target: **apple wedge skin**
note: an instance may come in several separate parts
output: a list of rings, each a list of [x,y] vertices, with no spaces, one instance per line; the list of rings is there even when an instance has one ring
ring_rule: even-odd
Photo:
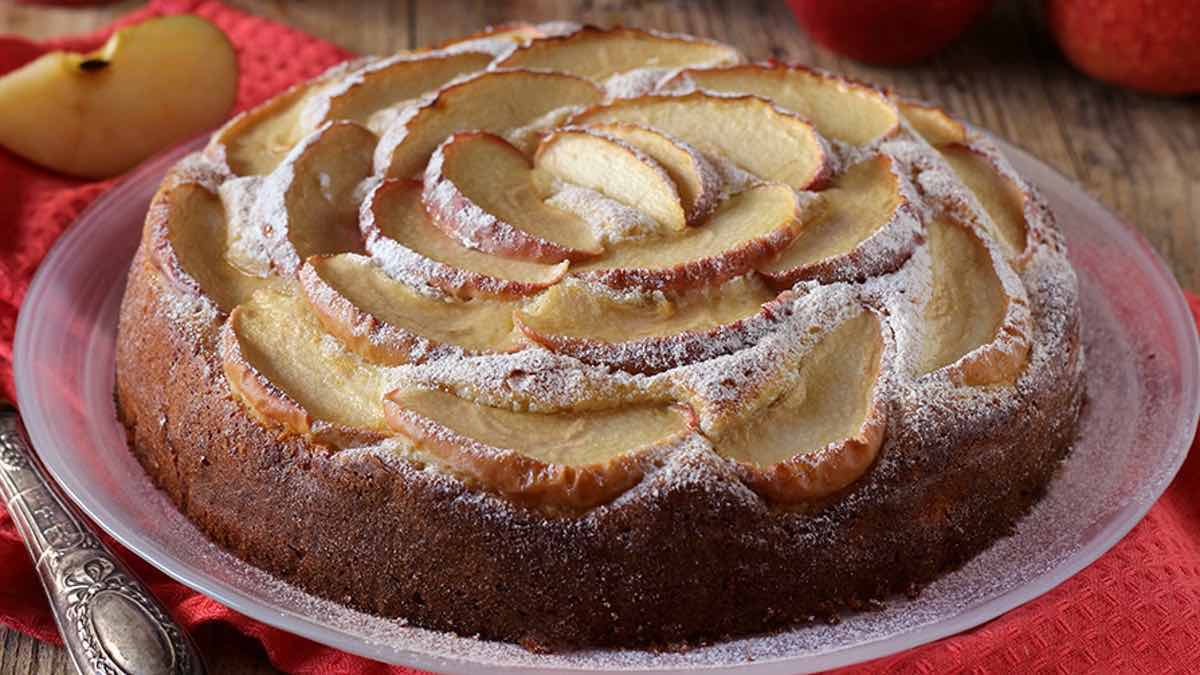
[[[444,141],[433,154],[425,170],[423,198],[426,209],[432,221],[448,236],[471,248],[499,256],[544,263],[576,262],[594,258],[603,251],[599,244],[587,249],[573,248],[530,233],[490,213],[461,191],[453,179],[445,173],[444,168],[457,143],[485,142],[494,144],[499,152],[521,153],[501,137],[487,132],[470,131],[455,133]]]
[[[459,49],[469,46],[467,43],[478,41],[505,38],[511,40],[514,45],[526,44],[532,39],[544,37],[545,33],[536,25],[523,21],[512,21],[489,26],[474,32],[437,43],[427,50],[432,51],[439,51]]]
[[[216,241],[214,237],[202,237],[195,245],[183,247],[186,252],[181,255],[174,242],[172,222],[181,214],[198,215],[203,210],[184,203],[191,196],[187,193],[195,189],[215,209],[222,208],[216,193],[219,177],[209,164],[193,159],[180,164],[166,177],[151,202],[144,225],[143,238],[146,243],[149,261],[175,289],[183,295],[211,305],[219,315],[226,315],[258,289],[276,287],[280,282],[276,279],[253,277],[242,273],[227,262],[221,255],[224,239]],[[188,234],[195,234],[193,224],[188,224]],[[223,224],[216,236],[224,237]],[[204,266],[202,275],[194,266]]]
[[[407,101],[414,101],[441,88],[458,77],[482,71],[492,59],[490,54],[463,50],[450,53],[418,52],[403,52],[373,61],[349,74],[346,81],[328,87],[301,112],[300,123],[306,129],[314,129],[322,124],[337,120],[353,121],[367,126],[371,113]]]
[[[374,443],[382,440],[386,436],[378,431],[315,420],[301,404],[274,384],[245,358],[233,326],[239,314],[239,308],[235,308],[221,328],[218,338],[218,352],[221,359],[223,372],[231,391],[254,417],[267,427],[279,429],[286,433],[304,436],[316,444],[327,449]]]
[[[723,356],[753,343],[757,337],[765,334],[770,326],[794,301],[794,295],[789,291],[762,305],[759,311],[749,317],[701,331],[689,331],[673,335],[648,337],[618,343],[571,336],[557,335],[539,331],[524,320],[520,311],[514,313],[514,322],[528,339],[553,352],[575,358],[587,364],[607,367],[626,372],[653,375],[679,367]]]
[[[544,137],[534,154],[534,166],[547,171],[563,180],[595,191],[632,208],[639,208],[660,223],[674,230],[682,230],[696,221],[690,220],[675,182],[660,163],[641,150],[619,138],[597,131],[579,127],[566,127],[554,130]],[[570,157],[559,157],[557,152],[563,144],[573,142],[598,144],[596,149],[604,148],[607,153],[616,152],[623,158],[626,171],[640,171],[643,176],[657,183],[660,190],[667,195],[671,205],[670,209],[657,208],[653,210],[645,207],[634,195],[622,194],[610,181],[596,180],[582,181]]]
[[[1033,252],[1030,222],[1042,222],[1037,213],[1030,213],[1038,208],[1031,196],[1030,190],[1019,177],[1004,170],[1001,161],[985,149],[972,144],[950,143],[936,147],[963,184],[977,199],[994,226],[986,228],[1004,249],[1005,257],[1020,271],[1027,263]],[[1010,210],[1018,213],[1013,220],[1018,222],[1001,222],[992,211],[981,195],[970,186],[960,171],[962,161],[983,163],[993,180],[1000,184],[999,189],[1008,192],[1001,198],[1016,199],[1020,203]],[[973,215],[975,210],[968,210]]]
[[[878,87],[845,76],[829,73],[802,65],[771,60],[764,63],[737,64],[714,68],[690,68],[682,71],[664,84],[664,88],[677,87],[689,83],[701,90],[723,95],[742,94],[760,96],[787,110],[793,110],[765,92],[760,93],[747,89],[715,87],[703,81],[706,74],[776,77],[798,76],[808,78],[822,87],[833,87],[843,97],[847,94],[871,100],[871,104],[884,113],[884,119],[876,121],[871,128],[872,133],[862,135],[845,128],[832,111],[826,110],[808,112],[799,110],[792,111],[809,120],[823,135],[851,145],[866,146],[895,136],[900,130],[900,115],[894,103]],[[841,115],[848,118],[853,115]]]
[[[360,227],[364,237],[366,250],[389,275],[401,281],[426,284],[458,299],[467,300],[477,298],[514,299],[536,294],[555,284],[566,275],[569,263],[565,261],[556,265],[547,279],[535,282],[507,279],[457,268],[427,257],[383,234],[377,221],[376,205],[389,190],[421,190],[421,182],[402,179],[388,179],[379,183],[363,201],[360,210]]]
[[[967,127],[940,108],[908,99],[897,99],[897,105],[904,119],[917,135],[934,147],[952,143],[965,143],[969,140]]]
[[[481,131],[500,133],[525,126],[555,110],[597,104],[603,97],[603,91],[591,81],[562,73],[509,69],[485,71],[442,88],[435,97],[414,110],[403,123],[384,133],[376,150],[374,159],[376,172],[383,173],[386,178],[408,178],[418,175],[429,162],[430,156],[447,137],[461,131]],[[520,108],[488,108],[492,101],[482,102],[472,100],[480,97],[480,91],[491,94],[506,89],[515,97],[513,105]],[[528,88],[535,85],[534,91],[552,92],[557,96],[531,106]],[[477,112],[481,104],[484,110],[503,110],[507,113],[491,119]],[[517,90],[520,83],[525,89]],[[435,129],[431,136],[429,127]]]
[[[699,90],[683,94],[652,94],[635,98],[617,99],[587,108],[571,116],[565,123],[570,126],[586,126],[610,123],[629,123],[647,126],[677,137],[714,156],[720,156],[765,181],[785,183],[798,190],[820,190],[827,186],[833,175],[832,152],[827,141],[815,129],[811,123],[794,113],[781,109],[768,100],[753,95],[731,96],[715,96]],[[671,128],[670,124],[653,121],[656,115],[666,115],[673,106],[680,106],[690,114],[717,114],[707,121],[710,125],[722,120],[726,113],[739,116],[735,127],[751,122],[755,124],[785,124],[804,138],[803,142],[798,142],[795,135],[777,135],[773,140],[781,147],[758,148],[759,152],[747,153],[743,144],[733,145],[731,139],[718,136],[697,137],[694,129]],[[795,168],[795,156],[808,155],[803,172]],[[789,163],[769,162],[769,158],[777,157],[782,154],[793,158]],[[745,115],[771,120],[764,123],[762,119],[744,119]]]
[[[982,251],[990,263],[1005,304],[992,338],[962,353],[957,359],[933,368],[923,365],[919,377],[940,377],[957,386],[1013,385],[1028,366],[1033,328],[1033,318],[1026,289],[1017,272],[1005,262],[1004,251],[1001,244],[981,235],[982,227],[951,220],[931,222],[930,227],[954,228],[964,232]],[[931,231],[930,238],[936,240]],[[935,289],[938,282],[934,279]]]
[[[761,262],[785,249],[799,234],[809,211],[813,208],[812,203],[801,203],[798,195],[793,193],[796,200],[792,218],[765,234],[742,242],[736,247],[712,256],[688,261],[666,268],[617,268],[582,270],[571,272],[578,278],[604,285],[617,290],[635,289],[670,292],[678,292],[707,285],[720,284],[751,271]]]
[[[578,73],[559,64],[551,65],[539,60],[539,56],[553,56],[555,50],[568,50],[591,41],[612,41],[629,40],[698,52],[686,58],[671,59],[660,68],[674,68],[705,63],[733,63],[740,60],[739,52],[717,42],[694,37],[620,26],[608,28],[585,25],[568,33],[538,38],[523,45],[499,61],[495,67],[512,68],[551,68],[598,81],[646,65],[645,59],[637,59],[610,72],[605,71]],[[702,58],[700,52],[705,52]]]
[[[639,483],[646,474],[692,432],[685,431],[651,445],[633,449],[601,463],[574,465],[545,462],[511,449],[494,447],[464,436],[416,412],[402,407],[389,393],[384,400],[385,418],[392,429],[417,443],[420,449],[434,456],[454,473],[518,503],[558,514],[576,513],[608,503]]]
[[[770,503],[783,507],[811,505],[838,493],[861,479],[877,458],[886,436],[888,390],[895,347],[894,338],[874,311],[860,305],[858,313],[821,335],[817,343],[805,351],[791,351],[793,347],[769,348],[749,357],[739,366],[754,375],[749,387],[733,407],[719,406],[714,410],[701,412],[703,432],[712,440],[715,451],[727,459],[744,483]],[[761,448],[777,440],[754,433],[747,437],[744,425],[767,424],[776,401],[784,400],[797,385],[805,388],[804,405],[819,398],[808,391],[808,383],[779,375],[813,365],[818,369],[832,360],[835,370],[824,375],[842,383],[848,372],[861,376],[860,366],[875,370],[870,377],[868,397],[863,401],[862,417],[854,428],[817,447],[789,447],[789,454],[760,461],[730,453],[723,439],[733,430],[743,435],[735,444]],[[853,330],[860,317],[869,320],[864,326],[870,335],[853,334],[848,337],[863,348],[863,363],[845,362],[848,357],[837,345],[825,345],[833,333],[847,328]],[[796,440],[789,435],[786,442],[790,444]],[[837,411],[836,416],[845,415],[848,411]]]
[[[454,347],[438,343],[390,324],[359,308],[325,281],[314,267],[314,255],[301,269],[298,276],[300,289],[310,309],[322,327],[348,348],[371,362],[387,366],[421,362],[464,352]]]
[[[663,132],[651,128],[629,123],[605,123],[579,127],[563,127],[562,131],[584,129],[620,140],[648,155],[662,165],[678,187],[681,197],[690,192],[684,206],[688,225],[699,225],[719,205],[724,181],[719,172],[695,147]],[[645,142],[648,137],[672,148],[677,158],[674,162],[660,150],[651,147]]]
[[[879,406],[875,405],[857,434],[853,437],[831,443],[817,452],[798,455],[784,461],[763,467],[736,461],[736,472],[745,484],[768,501],[779,506],[798,506],[831,496],[857,482],[876,460],[886,435],[886,419]]]
[[[886,155],[878,155],[876,161],[886,161],[899,186],[899,201],[887,220],[872,233],[848,251],[788,269],[768,269],[762,264],[756,269],[778,291],[791,288],[800,282],[814,280],[822,283],[845,282],[857,282],[894,272],[907,262],[922,239],[920,228],[920,217],[910,197],[911,188],[903,177],[897,162]]]
[[[366,63],[367,59],[359,59],[334,65],[312,81],[299,83],[253,108],[237,114],[214,133],[203,152],[206,158],[225,169],[231,176],[265,175],[274,170],[302,135],[299,125],[300,114],[307,100],[341,77]],[[249,143],[249,149],[242,148]]]
[[[786,248],[795,238],[797,231],[793,226],[787,226],[761,237],[745,242],[737,248],[712,257],[687,262],[669,268],[657,269],[622,268],[581,271],[571,273],[581,279],[602,284],[616,290],[636,289],[675,292],[706,285],[719,284],[751,271],[757,263]]]
[[[440,342],[388,322],[357,306],[323,278],[317,268],[327,256],[313,256],[308,259],[298,275],[300,289],[309,307],[324,329],[339,340],[349,349],[371,362],[389,366],[424,362],[452,356],[462,357],[480,354],[484,352]],[[509,349],[494,353],[513,352],[521,347],[515,345]]]

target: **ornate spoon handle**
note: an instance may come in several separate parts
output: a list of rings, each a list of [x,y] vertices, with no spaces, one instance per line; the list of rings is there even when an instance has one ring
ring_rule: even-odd
[[[206,672],[195,646],[146,588],[60,496],[34,456],[15,408],[0,400],[0,493],[32,557],[67,649],[78,671],[85,675],[197,674]]]

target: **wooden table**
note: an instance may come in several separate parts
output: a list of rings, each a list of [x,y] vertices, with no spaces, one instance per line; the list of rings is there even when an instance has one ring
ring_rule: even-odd
[[[999,2],[994,13],[932,62],[904,69],[877,69],[843,60],[811,44],[795,24],[782,2],[763,1],[513,0],[505,2],[434,0],[332,2],[268,0],[227,0],[233,5],[292,25],[360,53],[380,53],[427,44],[510,19],[540,20],[574,18],[603,24],[620,23],[692,33],[730,42],[756,60],[771,57],[822,66],[937,102],[1025,148],[1071,178],[1146,235],[1186,289],[1200,291],[1200,99],[1146,97],[1090,81],[1064,63],[1041,24],[1037,2]],[[138,6],[140,2],[121,2],[93,8],[66,9],[0,4],[0,32],[13,32],[35,38],[90,30]],[[203,630],[198,638],[216,673],[273,673],[258,644],[225,628]],[[70,667],[61,649],[0,628],[0,673],[62,673]]]

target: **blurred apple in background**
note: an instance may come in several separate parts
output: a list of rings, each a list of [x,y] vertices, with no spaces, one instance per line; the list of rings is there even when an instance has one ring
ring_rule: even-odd
[[[1082,71],[1096,78],[1142,91],[1164,94],[1200,93],[1200,0],[1047,0],[1045,7],[1047,24],[1067,59]]]
[[[800,24],[814,40],[836,53],[873,65],[900,65],[915,62],[933,55],[955,39],[992,6],[992,0],[789,0],[789,5]]]
[[[100,49],[88,54],[50,52],[0,78],[0,145],[37,164],[71,175],[102,179],[122,172],[150,156],[222,122],[233,105],[237,91],[238,71],[235,50],[223,32],[213,24],[197,16],[181,15],[150,19],[116,31]]]

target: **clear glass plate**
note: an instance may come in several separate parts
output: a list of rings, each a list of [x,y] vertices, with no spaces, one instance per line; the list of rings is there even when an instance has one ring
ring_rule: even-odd
[[[129,262],[136,247],[146,206],[165,170],[181,155],[198,147],[198,141],[148,164],[96,201],[60,239],[38,271],[19,315],[15,348],[15,373],[19,404],[31,436],[44,463],[74,501],[118,541],[175,579],[253,618],[328,645],[382,661],[424,668],[479,672],[523,672],[551,669],[647,671],[723,667],[762,674],[819,670],[881,657],[974,627],[1050,590],[1106,552],[1141,519],[1183,462],[1195,431],[1198,412],[1197,379],[1200,367],[1195,326],[1178,286],[1146,242],[1067,180],[1021,150],[1004,146],[1017,167],[1044,191],[1068,237],[1071,257],[1081,281],[1090,396],[1079,442],[1046,496],[1010,537],[1000,541],[963,568],[936,581],[916,599],[896,598],[882,611],[849,615],[840,624],[803,627],[781,634],[736,640],[680,653],[654,654],[637,650],[605,650],[553,655],[534,655],[521,648],[408,627],[397,621],[367,616],[301,592],[241,562],[212,545],[157,491],[129,452],[113,406],[113,359],[116,318]]]

